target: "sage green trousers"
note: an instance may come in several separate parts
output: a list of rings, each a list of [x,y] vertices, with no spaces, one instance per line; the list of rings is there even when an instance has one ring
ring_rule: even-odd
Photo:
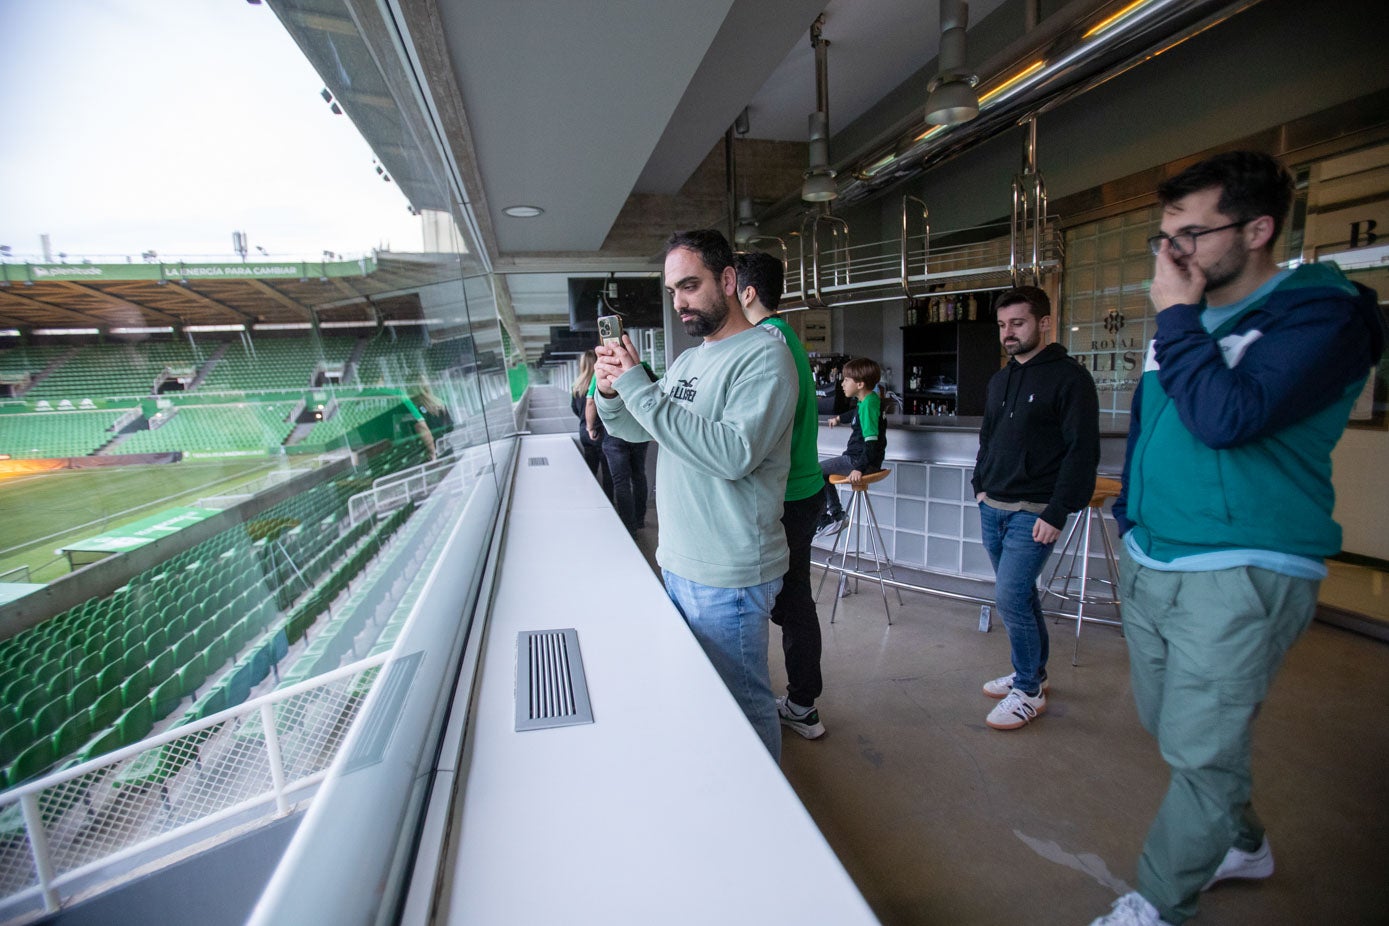
[[[1142,567],[1125,554],[1121,563],[1120,593],[1134,696],[1141,724],[1154,736],[1171,772],[1169,786],[1146,839],[1138,865],[1138,889],[1170,924],[1179,924],[1194,915],[1199,892],[1233,845],[1252,852],[1262,843],[1263,828],[1251,806],[1251,733],[1254,719],[1286,652],[1312,620],[1320,582],[1249,567],[1202,572],[1168,572]]]

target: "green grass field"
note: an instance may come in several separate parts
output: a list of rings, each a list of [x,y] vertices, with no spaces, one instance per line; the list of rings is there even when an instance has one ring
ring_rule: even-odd
[[[66,558],[54,552],[63,545],[153,515],[167,507],[196,504],[199,498],[222,493],[261,476],[284,462],[261,457],[190,461],[177,463],[66,471],[0,479],[0,573],[23,565],[30,568],[30,582],[49,582],[69,572]]]

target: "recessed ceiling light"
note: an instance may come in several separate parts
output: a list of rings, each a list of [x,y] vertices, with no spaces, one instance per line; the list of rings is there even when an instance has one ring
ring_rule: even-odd
[[[504,208],[504,213],[513,217],[535,217],[543,214],[544,210],[539,207],[528,205],[516,205]]]

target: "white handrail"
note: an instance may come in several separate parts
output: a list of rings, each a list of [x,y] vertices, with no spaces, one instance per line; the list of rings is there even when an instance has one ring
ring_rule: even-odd
[[[286,773],[273,706],[311,692],[323,690],[346,678],[354,678],[387,662],[391,653],[385,652],[365,658],[313,678],[260,696],[202,719],[185,724],[107,754],[0,793],[0,810],[19,804],[38,882],[3,898],[6,904],[36,895],[42,896],[46,913],[61,909],[59,888],[95,870],[234,815],[273,798],[276,817],[285,815],[292,808],[288,795],[323,777],[323,769],[291,780]],[[49,830],[43,818],[40,798],[45,792],[61,790],[64,784],[109,769],[184,739],[201,743],[198,734],[230,722],[254,717],[260,720],[273,786],[151,837],[143,837],[139,827],[133,827],[136,839],[112,851],[64,871],[59,871]]]

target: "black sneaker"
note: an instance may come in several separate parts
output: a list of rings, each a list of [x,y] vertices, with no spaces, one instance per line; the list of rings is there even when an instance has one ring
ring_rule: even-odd
[[[781,697],[776,700],[778,714],[781,724],[787,727],[806,739],[815,739],[824,735],[826,731],[818,716],[818,710],[813,707],[803,714],[796,713],[789,705],[787,697]]]

